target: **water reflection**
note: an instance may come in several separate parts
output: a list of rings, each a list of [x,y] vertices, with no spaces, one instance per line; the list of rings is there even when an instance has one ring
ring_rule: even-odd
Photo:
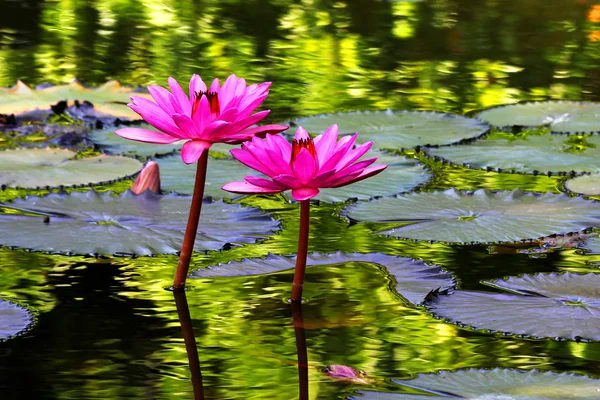
[[[299,400],[309,400],[309,389],[308,358],[303,314],[302,303],[294,301],[290,303],[294,328],[297,352],[298,364],[299,397]]]

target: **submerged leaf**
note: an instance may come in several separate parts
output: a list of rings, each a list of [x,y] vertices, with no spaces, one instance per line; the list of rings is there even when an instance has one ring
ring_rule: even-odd
[[[96,111],[111,116],[137,119],[141,118],[127,106],[131,95],[150,97],[147,93],[134,92],[131,88],[125,88],[115,81],[109,81],[96,89],[89,89],[84,87],[76,81],[66,85],[52,86],[40,89],[32,89],[19,81],[15,87],[7,89],[0,89],[0,114],[18,114],[38,109],[47,109],[52,104],[62,101],[87,101],[93,104]]]
[[[600,340],[600,274],[579,274],[567,272],[563,274],[552,273],[548,274],[524,275],[520,277],[510,277],[505,280],[486,281],[483,283],[511,294],[458,290],[451,294],[440,294],[431,298],[426,304],[431,312],[440,317],[476,328],[515,334],[539,337],[561,338],[577,340],[581,339]]]
[[[377,253],[343,253],[339,252],[325,254],[315,253],[309,254],[307,260],[307,266],[340,264],[352,262],[361,262],[378,264],[386,268],[389,273],[395,278],[397,292],[413,304],[421,304],[429,293],[438,289],[445,290],[454,286],[455,282],[451,275],[445,272],[438,267],[428,265],[422,261],[417,261],[407,258]],[[295,256],[270,255],[265,258],[246,259],[197,270],[190,276],[194,278],[240,276],[267,274],[292,269],[295,265]]]
[[[581,231],[596,226],[600,223],[600,204],[580,198],[573,198],[563,194],[542,194],[524,193],[518,190],[512,191],[502,191],[494,193],[481,189],[474,192],[460,192],[451,190],[423,193],[414,193],[383,198],[351,205],[345,208],[342,213],[353,220],[361,222],[365,221],[387,223],[385,230],[379,232],[383,234],[408,239],[463,243],[478,242],[484,243],[497,242],[510,242],[544,237],[556,234],[564,234]],[[399,226],[389,229],[389,223],[395,223]]]
[[[0,245],[55,252],[85,254],[93,253],[102,254],[122,253],[144,255],[167,253],[173,254],[180,250],[192,197],[173,194],[161,196],[148,191],[140,195],[135,195],[128,191],[118,197],[109,192],[100,194],[94,191],[84,193],[74,192],[70,194],[53,194],[43,197],[31,197],[15,200],[14,204],[5,204],[4,207],[28,211],[30,215],[0,214],[0,223],[4,227],[0,232]],[[226,243],[235,244],[252,243],[278,229],[279,223],[266,214],[255,208],[204,200],[199,228],[194,249],[200,251],[221,249]]]
[[[297,119],[294,123],[305,128],[310,133],[316,134],[322,133],[333,124],[339,124],[340,133],[347,134],[359,133],[358,140],[362,142],[373,141],[378,148],[396,149],[432,145],[447,145],[478,138],[485,134],[489,131],[489,126],[482,121],[446,113],[411,111],[372,111],[341,113],[311,116]]]
[[[8,339],[17,335],[28,328],[34,321],[33,315],[26,309],[14,303],[0,299],[0,341],[3,340]]]
[[[120,156],[113,156],[103,155],[92,157],[73,159],[77,153],[64,149],[53,149],[49,148],[41,149],[20,149],[0,151],[0,184],[9,187],[21,187],[26,188],[68,186],[84,184],[95,184],[128,177],[137,173],[142,169],[142,163],[136,159]]]
[[[403,387],[420,390],[423,394],[396,393],[367,391],[357,391],[362,396],[350,398],[356,400],[396,399],[401,400],[434,400],[452,398],[490,400],[586,400],[597,399],[600,387],[600,380],[593,379],[585,376],[566,373],[542,372],[534,370],[526,371],[507,369],[471,369],[454,371],[442,371],[436,374],[421,374],[410,380],[392,380]]]
[[[475,143],[427,150],[428,155],[440,157],[452,163],[464,165],[474,168],[496,168],[523,173],[532,173],[536,172],[545,173],[574,172],[578,173],[600,171],[600,136],[582,137],[579,143],[574,143],[575,136],[554,135],[549,133],[544,135],[532,135],[524,137],[488,139],[481,140]]]
[[[522,103],[496,107],[484,111],[478,114],[477,118],[486,121],[491,125],[498,128],[517,126],[531,127],[548,126],[552,132],[563,133],[594,133],[600,131],[600,103],[561,101],[548,101],[546,102],[538,102]]]

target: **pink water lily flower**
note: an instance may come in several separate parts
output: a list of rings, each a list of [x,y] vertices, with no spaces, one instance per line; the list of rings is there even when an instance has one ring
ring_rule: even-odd
[[[343,137],[338,141],[338,125],[332,125],[323,134],[312,139],[302,127],[298,128],[292,144],[279,135],[267,135],[265,139],[255,138],[243,144],[241,149],[234,149],[230,152],[238,161],[272,178],[268,179],[254,176],[246,176],[245,181],[228,183],[222,188],[227,191],[246,194],[265,193],[277,193],[291,189],[293,199],[300,201],[307,200],[319,194],[319,188],[334,188],[344,186],[367,178],[383,171],[388,165],[372,165],[378,157],[357,161],[371,148],[373,141],[354,147],[358,134]]]
[[[188,164],[196,162],[204,152],[215,143],[239,144],[256,136],[263,137],[268,133],[276,133],[286,130],[287,126],[277,125],[252,126],[267,117],[269,109],[252,114],[268,96],[269,82],[247,86],[246,81],[231,74],[222,86],[216,78],[208,88],[199,75],[193,74],[189,84],[189,98],[174,77],[167,80],[171,91],[156,85],[149,86],[148,90],[154,101],[138,96],[132,96],[129,107],[160,132],[139,128],[127,128],[119,129],[115,133],[124,138],[148,143],[165,144],[187,139],[182,149],[182,160]]]

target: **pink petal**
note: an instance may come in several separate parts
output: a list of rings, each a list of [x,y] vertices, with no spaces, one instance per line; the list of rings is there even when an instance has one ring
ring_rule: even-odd
[[[275,182],[280,184],[289,188],[297,188],[302,186],[302,185],[298,179],[293,175],[281,174],[283,175],[279,175],[272,178]]]
[[[194,104],[196,97],[196,93],[206,92],[206,86],[199,75],[195,74],[194,73],[191,79],[190,78],[189,91],[190,103]]]
[[[224,142],[234,144],[238,144],[248,140],[254,137],[258,137],[260,138],[265,136],[268,134],[279,133],[289,128],[287,126],[271,124],[272,125],[268,125],[258,126],[246,129],[238,132],[232,135],[228,135],[229,139]],[[291,146],[288,142],[289,150],[285,154],[289,154],[285,158],[289,160],[291,155]],[[283,147],[282,151],[286,149]]]
[[[343,179],[335,183],[335,185],[331,186],[332,188],[344,186],[353,183],[357,182],[375,175],[381,172],[387,168],[387,165],[377,165],[365,169],[360,175],[351,179]]]
[[[368,142],[359,146],[355,149],[350,149],[338,163],[335,168],[338,170],[340,170],[348,166],[361,157],[370,149],[374,142]]]
[[[300,201],[308,200],[309,199],[318,195],[319,193],[319,189],[315,188],[307,187],[301,187],[303,188],[292,189],[292,196],[295,200]]]
[[[130,108],[141,116],[146,122],[162,132],[184,139],[188,137],[185,132],[182,132],[175,124],[171,116],[165,113],[163,109],[155,103],[147,99],[135,96],[132,96],[132,104],[128,104]]]
[[[231,182],[227,184],[222,187],[223,190],[235,193],[248,194],[274,193],[278,193],[283,190],[279,190],[269,189],[253,185],[245,181],[237,181],[235,182]]]
[[[266,166],[258,159],[254,156],[252,152],[246,148],[240,149],[234,149],[230,150],[231,155],[241,163],[266,175],[272,176],[272,171]]]
[[[245,118],[239,119],[232,125],[231,129],[231,133],[234,134],[246,129],[246,128],[257,123],[263,119],[269,114],[270,110],[265,110]]]
[[[336,147],[331,157],[328,161],[327,159],[324,163],[320,168],[321,171],[327,171],[325,170],[335,169],[339,162],[353,146],[358,135],[356,134],[352,136],[344,136],[337,142]]]
[[[354,176],[358,173],[359,174],[366,168],[372,164],[377,160],[377,157],[366,160],[360,161],[345,168],[336,172],[333,176],[324,183],[328,186],[336,185],[337,182],[345,179],[345,177],[350,175]]]
[[[192,119],[186,115],[180,114],[175,114],[172,116],[174,121],[177,125],[182,131],[187,133],[189,138],[200,138],[201,135]]]
[[[225,109],[234,96],[235,95],[235,91],[237,84],[238,79],[234,73],[228,77],[223,85],[220,90],[219,94],[219,98],[221,105],[222,109]]]
[[[217,120],[204,127],[202,134],[202,137],[206,140],[208,140],[214,143],[219,142],[223,143],[227,142],[222,138],[225,137],[226,139],[226,134],[229,130],[231,126],[231,123]]]
[[[238,114],[239,110],[235,107],[230,107],[232,108],[229,108],[219,116],[219,120],[222,120],[228,122],[233,122],[238,118]]]
[[[220,92],[220,88],[219,79],[217,78],[215,78],[212,83],[210,88],[209,92],[219,93]]]
[[[211,120],[211,115],[210,106],[207,97],[203,94],[196,107],[196,109],[192,116],[193,120],[197,127],[198,131],[202,132],[206,126],[210,124]]]
[[[121,128],[114,132],[119,136],[128,139],[142,142],[158,144],[164,144],[173,143],[177,141],[181,140],[181,138],[158,132],[146,129],[138,128]]]
[[[276,175],[285,174],[292,175],[293,173],[288,160],[283,158],[280,153],[268,148],[264,150],[271,165],[271,170],[273,170]]]
[[[314,140],[317,152],[320,165],[321,166],[331,157],[334,151],[336,144],[338,136],[338,127],[335,123],[327,129],[322,135],[317,136]]]
[[[187,142],[183,145],[181,153],[182,159],[186,164],[190,164],[196,162],[201,156],[204,151],[208,151],[212,144],[213,143],[201,140],[192,140]]]
[[[294,174],[301,182],[305,184],[310,182],[314,177],[318,169],[318,163],[310,152],[306,148],[301,148],[292,165],[292,167]]]
[[[287,190],[288,188],[271,180],[253,176],[247,176],[243,179],[249,183],[255,186],[263,187],[263,188],[281,191]]]
[[[297,129],[295,136],[295,140],[297,141],[304,140],[308,140],[309,138],[308,132],[303,128],[300,125]]]
[[[191,105],[189,100],[187,96],[177,81],[173,77],[169,77],[168,81],[171,91],[176,102],[179,106],[183,114],[190,116],[191,114]]]
[[[134,182],[132,186],[131,191],[135,194],[139,194],[144,192],[148,190],[155,193],[160,193],[160,176],[159,165],[154,161],[149,161],[144,167]]]
[[[167,90],[162,87],[156,85],[152,85],[147,87],[150,94],[157,104],[169,115],[175,114],[175,112],[171,103],[170,96],[171,95]]]
[[[240,102],[238,108],[242,110],[239,114],[241,118],[247,117],[248,116],[254,112],[256,108],[260,106],[264,101],[267,98],[268,94],[267,94],[257,97],[251,102],[247,104],[243,104],[248,103],[243,101],[244,99]]]
[[[242,78],[238,80],[237,85],[235,91],[235,96],[239,98],[243,98],[245,96],[246,92],[247,85],[245,79]]]

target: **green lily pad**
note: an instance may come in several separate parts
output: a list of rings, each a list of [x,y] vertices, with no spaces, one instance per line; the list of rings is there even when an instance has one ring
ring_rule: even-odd
[[[595,254],[600,254],[600,237],[597,236],[599,235],[593,235],[595,236],[590,236],[585,242],[585,243],[582,247],[585,249],[590,253]]]
[[[191,197],[172,194],[161,196],[148,191],[136,196],[129,191],[115,197],[112,193],[98,193],[92,190],[85,193],[53,194],[43,197],[32,196],[25,199],[18,199],[12,204],[5,204],[1,206],[27,212],[27,215],[10,213],[0,214],[0,223],[4,227],[0,232],[0,245],[52,252],[84,254],[114,254],[119,253],[143,255],[177,253],[180,249],[187,222]],[[199,228],[194,249],[198,251],[217,250],[228,244],[254,243],[258,239],[265,238],[279,227],[279,223],[266,214],[255,208],[204,200]],[[45,224],[44,217],[49,217]]]
[[[456,283],[450,274],[435,266],[428,265],[422,261],[417,261],[407,258],[379,253],[344,253],[338,252],[325,254],[315,253],[309,254],[307,260],[307,266],[328,265],[355,262],[373,263],[385,267],[390,274],[394,276],[397,292],[413,304],[421,304],[430,292],[440,289],[445,290],[454,287]],[[194,278],[242,276],[268,274],[295,268],[296,256],[283,256],[271,254],[265,258],[246,259],[197,270],[190,276]]]
[[[0,341],[5,340],[18,335],[29,328],[33,324],[34,320],[32,313],[26,309],[18,305],[8,301],[0,299]]]
[[[565,188],[572,192],[584,195],[600,195],[600,174],[593,174],[589,175],[585,175],[574,178],[569,180],[565,182]]]
[[[122,126],[99,130],[95,130],[90,134],[89,139],[103,151],[112,154],[120,154],[133,155],[145,157],[145,156],[164,155],[181,149],[185,140],[169,144],[154,144],[135,141],[122,138],[113,132],[124,127]],[[235,146],[218,143],[210,147],[210,151],[218,153],[224,157],[230,157],[229,150],[235,148]],[[134,127],[145,129],[157,130],[147,124],[141,124]],[[179,159],[181,162],[181,155]]]
[[[498,128],[509,128],[513,126],[533,127],[548,126],[552,132],[561,133],[595,133],[600,131],[600,103],[563,101],[548,101],[546,102],[538,102],[522,103],[496,107],[484,111],[478,114],[477,118],[481,119]]]
[[[450,294],[432,295],[426,305],[434,315],[458,323],[481,329],[520,335],[579,340],[583,339],[600,340],[600,274],[579,274],[567,272],[563,274],[552,273],[548,274],[524,275],[520,277],[510,277],[505,280],[484,281],[487,285],[510,293],[502,293],[458,290]]]
[[[451,163],[464,165],[473,168],[485,169],[490,168],[523,173],[567,173],[600,172],[600,136],[581,137],[548,134],[539,136],[531,135],[524,138],[483,140],[470,144],[426,150],[429,155],[442,158]]]
[[[490,370],[474,369],[452,371],[442,371],[436,374],[421,374],[410,380],[392,380],[403,387],[424,391],[424,394],[392,393],[369,391],[358,391],[361,397],[350,397],[354,400],[400,399],[407,400],[435,400],[453,398],[480,400],[588,400],[597,399],[600,386],[600,380],[594,379],[584,376],[567,373],[557,374],[553,372],[542,372],[535,370],[526,371],[507,369],[494,369]]]
[[[451,243],[488,243],[511,242],[582,231],[600,224],[600,204],[581,198],[573,198],[563,194],[542,194],[524,193],[519,190],[511,191],[490,192],[482,189],[472,192],[460,192],[453,189],[443,191],[414,193],[383,198],[355,204],[345,208],[342,213],[352,220],[362,222],[367,221],[387,224],[379,233],[405,239],[441,241]]]
[[[331,124],[338,124],[341,133],[350,134],[359,133],[358,142],[374,141],[376,147],[390,149],[411,148],[423,146],[437,146],[454,144],[478,138],[489,132],[489,126],[482,121],[446,113],[411,111],[369,111],[329,114],[300,118],[292,122],[303,127],[310,133],[317,134],[323,133]]]
[[[72,151],[58,148],[32,149],[19,148],[19,149],[0,151],[0,184],[9,187],[20,187],[25,188],[69,186],[85,184],[96,184],[129,177],[139,172],[143,166],[141,162],[135,159],[121,156],[113,156],[103,155],[92,157],[73,159],[77,154]]]
[[[374,196],[390,195],[407,191],[424,184],[429,181],[431,174],[417,161],[403,157],[385,154],[379,151],[370,151],[363,157],[366,159],[372,157],[378,157],[378,163],[388,164],[388,169],[376,176],[351,185],[333,189],[322,189],[320,194],[314,198],[326,202],[336,202],[345,201],[351,198],[367,199]],[[216,197],[234,198],[241,195],[224,191],[220,188],[230,181],[242,181],[245,176],[251,175],[264,177],[265,176],[250,169],[234,159],[219,159],[209,158],[205,190],[205,195]],[[196,169],[196,165],[187,165],[182,162],[179,153],[155,160],[159,163],[161,176],[161,185],[163,190],[189,194],[193,191]]]
[[[19,114],[39,109],[48,109],[50,105],[62,100],[71,101],[77,100],[82,101],[87,100],[93,104],[95,110],[103,114],[124,118],[139,119],[141,118],[127,106],[131,95],[150,97],[147,93],[136,92],[129,88],[122,87],[117,81],[110,81],[99,87],[94,89],[85,88],[76,81],[66,85],[52,86],[39,89],[32,89],[20,81],[15,87],[7,89],[0,89],[0,114]]]

